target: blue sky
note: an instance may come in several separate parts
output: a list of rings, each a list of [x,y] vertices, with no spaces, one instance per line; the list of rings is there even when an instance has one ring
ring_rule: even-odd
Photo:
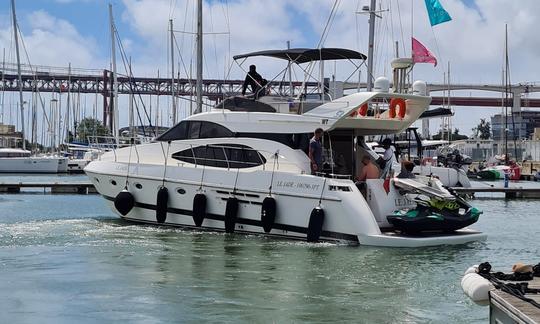
[[[57,17],[70,22],[83,34],[93,37],[99,42],[105,44],[108,42],[108,15],[107,2],[103,1],[76,1],[63,3],[63,2],[54,0],[20,1],[16,1],[17,14],[19,21],[19,25],[24,35],[30,33],[31,29],[28,17],[30,13],[39,10],[43,10]],[[1,12],[10,10],[9,1],[2,1],[0,7]],[[117,2],[115,6],[123,6],[121,2]]]

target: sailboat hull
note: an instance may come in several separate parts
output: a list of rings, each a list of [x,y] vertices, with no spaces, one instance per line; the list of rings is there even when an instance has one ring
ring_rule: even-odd
[[[63,165],[67,166],[66,160],[62,158],[48,157],[22,157],[20,158],[0,158],[0,173],[52,173],[65,172]]]

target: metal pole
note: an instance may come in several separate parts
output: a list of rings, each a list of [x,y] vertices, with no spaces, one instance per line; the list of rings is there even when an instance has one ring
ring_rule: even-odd
[[[112,132],[112,128],[108,125],[107,121],[109,114],[109,105],[107,100],[108,94],[108,72],[107,70],[103,70],[103,90],[102,94],[103,98],[103,118],[102,122],[104,127],[108,127]],[[81,140],[85,141],[88,139],[83,139]],[[96,108],[97,106],[97,100],[96,102]]]
[[[202,0],[198,0],[197,3],[197,64],[197,81],[196,85],[197,101],[197,108],[195,113],[199,113],[202,112],[202,90],[203,68],[203,27],[202,4]]]
[[[116,68],[115,39],[115,28],[113,19],[112,4],[109,4],[110,32],[111,30],[111,53],[113,80],[113,92],[112,97],[113,101],[113,105],[112,109],[113,113],[113,121],[112,125],[113,135],[116,140],[117,146],[119,142],[118,133],[119,125],[118,102],[118,91],[117,72]]]
[[[68,63],[68,85],[67,102],[67,106],[66,119],[65,126],[66,130],[65,137],[65,141],[69,142],[70,124],[70,112],[71,102],[70,98],[71,88],[71,63]],[[74,121],[75,120],[75,116],[73,116]]]
[[[133,95],[133,91],[130,91],[129,98],[129,102],[128,106],[129,110],[129,125],[128,123],[130,137],[134,138],[135,137],[134,124],[134,114],[133,99],[134,99]],[[131,56],[129,59],[129,72],[130,78],[132,75],[131,60]]]
[[[1,106],[2,104],[1,116],[0,123],[4,124],[4,117],[5,109],[4,105],[5,101],[5,91],[2,91]],[[5,65],[5,48],[3,48],[3,53],[2,72],[2,85],[4,86]]]
[[[371,0],[369,16],[369,33],[368,56],[368,64],[367,83],[366,87],[368,92],[372,90],[373,68],[374,43],[375,21],[376,0]]]
[[[174,65],[175,67],[174,56],[174,39],[173,20],[171,19],[169,20],[170,32],[170,43],[171,65],[171,85],[172,107],[172,124],[175,125],[177,121],[177,113],[175,93],[175,70]]]
[[[25,135],[24,109],[23,92],[22,93],[23,86],[22,82],[21,69],[20,57],[18,39],[18,30],[16,17],[15,6],[14,0],[11,0],[14,36],[16,53],[17,65],[18,80],[19,86],[19,96],[20,104],[21,122],[22,144],[23,150],[26,150]]]
[[[324,103],[324,61],[321,59],[319,62],[320,74],[321,74],[320,78],[321,78],[320,88],[321,94],[321,102]]]
[[[290,59],[288,62],[288,68],[289,86],[289,90],[291,98],[294,94],[293,92],[292,81],[292,73],[291,69],[292,67]],[[290,49],[290,41],[287,41],[287,49]]]
[[[504,103],[505,125],[505,165],[509,165],[508,150],[508,110],[509,88],[509,73],[508,68],[509,70],[508,55],[508,41],[507,24],[505,24],[505,75],[504,79],[505,91]]]

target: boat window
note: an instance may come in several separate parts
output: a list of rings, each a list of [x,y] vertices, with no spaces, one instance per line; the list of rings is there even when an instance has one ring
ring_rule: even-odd
[[[230,130],[225,127],[215,123],[209,122],[201,122],[201,126],[199,136],[199,138],[213,138],[228,137],[232,137],[235,135]]]
[[[26,157],[30,157],[30,153],[28,152],[0,152],[0,158],[11,158]]]
[[[307,153],[309,145],[310,134],[306,133],[291,134],[275,133],[237,133],[236,137],[242,137],[264,139],[274,141],[285,145],[293,149],[300,149]]]
[[[266,159],[260,153],[248,146],[237,144],[216,144],[214,145],[208,145],[191,148],[181,151],[172,154],[172,158],[188,163],[223,168],[246,168],[258,166],[266,163]]]
[[[170,129],[158,138],[159,141],[167,141],[188,139],[209,138],[234,137],[234,133],[225,127],[216,123],[204,121],[183,121]]]
[[[192,148],[191,148],[172,154],[172,158],[189,163],[195,164],[196,163],[194,157]]]
[[[188,139],[198,139],[199,137],[200,130],[201,126],[201,122],[196,121],[194,122],[190,122],[189,124]]]
[[[188,123],[187,121],[183,121],[171,128],[159,137],[158,136],[157,140],[162,141],[168,141],[186,139],[186,135]]]

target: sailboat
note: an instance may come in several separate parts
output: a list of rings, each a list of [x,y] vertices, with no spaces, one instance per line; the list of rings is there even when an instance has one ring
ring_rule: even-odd
[[[231,97],[208,112],[199,112],[181,121],[151,143],[119,149],[104,154],[99,161],[93,161],[84,170],[98,191],[119,216],[129,221],[225,232],[258,234],[312,242],[337,241],[363,245],[410,247],[463,243],[486,239],[483,233],[462,226],[447,228],[443,226],[435,229],[428,226],[413,234],[392,222],[395,218],[386,217],[398,210],[418,208],[417,198],[424,195],[437,202],[439,207],[457,217],[471,215],[478,219],[479,211],[459,201],[434,178],[427,184],[414,181],[400,181],[390,177],[367,180],[361,187],[354,184],[353,175],[359,170],[362,156],[375,154],[365,143],[365,136],[399,133],[411,125],[428,108],[431,98],[425,94],[426,82],[416,81],[413,85],[413,94],[404,92],[404,82],[395,83],[395,91],[389,91],[389,79],[377,78],[372,91],[355,93],[334,99],[328,98],[324,84],[318,93],[283,96],[266,93],[258,98]],[[235,60],[245,60],[260,57],[274,58],[290,64],[322,64],[328,60],[365,60],[365,55],[352,50],[339,48],[291,48],[293,49],[259,51],[235,56]],[[312,174],[306,150],[310,135],[317,128],[322,128],[330,162],[321,172]],[[393,63],[395,79],[405,81],[406,70],[411,67],[399,60]],[[198,47],[202,45],[202,6],[199,0]],[[198,82],[202,81],[202,64],[198,64]],[[370,106],[377,114],[365,114]],[[342,165],[337,169],[339,159]]]
[[[501,161],[501,164],[492,165],[482,170],[477,174],[478,178],[486,180],[496,180],[508,178],[508,180],[520,180],[521,176],[521,167],[514,161],[509,159],[508,148],[508,105],[510,89],[509,59],[508,52],[508,36],[507,25],[505,25],[505,60],[504,83],[505,87],[504,100],[504,117],[505,121],[503,134],[504,138],[504,154],[499,160],[497,155],[494,159]],[[514,146],[515,158],[517,158],[517,150],[515,136],[516,129],[514,124],[512,122],[512,131]],[[513,119],[513,111],[511,111],[512,117]]]
[[[19,90],[19,98],[21,121],[21,132],[22,148],[0,148],[0,173],[55,173],[67,171],[67,158],[56,156],[39,156],[33,155],[31,151],[26,150],[24,111],[24,104],[22,88],[21,64],[19,52],[18,29],[14,0],[11,0],[14,37],[17,62],[17,67]]]

